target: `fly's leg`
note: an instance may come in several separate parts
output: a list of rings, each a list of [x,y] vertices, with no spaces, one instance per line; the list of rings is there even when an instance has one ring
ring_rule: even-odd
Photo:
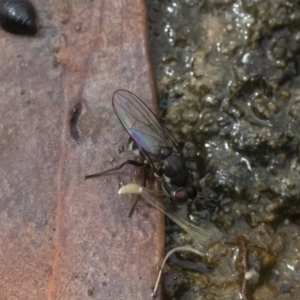
[[[127,160],[118,166],[102,172],[94,174],[88,175],[85,176],[85,179],[88,179],[105,175],[108,173],[119,170],[120,169],[125,165],[127,164],[132,165],[138,167],[143,167],[147,164],[131,160]]]

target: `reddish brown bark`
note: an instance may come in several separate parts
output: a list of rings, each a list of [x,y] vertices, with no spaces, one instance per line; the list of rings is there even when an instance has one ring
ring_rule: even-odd
[[[135,176],[133,167],[125,167],[115,175],[84,181],[84,175],[109,168],[129,158],[130,153],[126,150],[127,136],[114,113],[111,104],[111,96],[116,89],[125,88],[140,96],[154,109],[155,97],[148,51],[146,14],[144,2],[140,0],[63,1],[55,0],[50,5],[48,1],[35,1],[41,27],[36,37],[31,38],[11,35],[3,31],[0,32],[1,52],[0,56],[1,64],[0,78],[1,82],[1,137],[0,178],[1,182],[0,253],[0,299],[73,299],[149,299],[163,247],[163,219],[155,210],[141,204],[139,210],[130,220],[127,216],[132,203],[129,198],[118,196],[117,191],[121,183],[142,180]],[[79,115],[78,123],[70,123],[73,113]],[[119,148],[125,148],[121,154]]]

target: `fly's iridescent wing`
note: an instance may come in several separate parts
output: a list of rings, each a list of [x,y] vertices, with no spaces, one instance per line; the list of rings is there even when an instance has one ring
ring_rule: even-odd
[[[112,102],[115,112],[123,126],[130,136],[142,151],[142,153],[146,154],[146,158],[151,158],[151,161],[160,156],[160,150],[164,147],[170,147],[174,152],[181,153],[181,149],[175,139],[166,128],[157,118],[147,105],[140,99],[132,93],[126,90],[117,90],[113,96]]]

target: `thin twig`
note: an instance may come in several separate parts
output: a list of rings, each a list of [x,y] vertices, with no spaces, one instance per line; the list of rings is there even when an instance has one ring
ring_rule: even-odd
[[[204,253],[201,252],[189,246],[182,246],[174,248],[167,253],[161,265],[156,281],[153,291],[151,295],[153,297],[155,297],[158,289],[158,287],[162,273],[164,266],[166,262],[170,255],[177,251],[187,251],[192,252],[202,257],[204,256]]]
[[[240,251],[240,255],[241,275],[242,280],[241,281],[241,285],[240,290],[242,298],[242,300],[247,300],[247,285],[246,272],[248,271],[248,267],[247,254],[248,254],[247,249],[247,240],[244,235],[240,235],[239,237],[238,235],[238,243]]]

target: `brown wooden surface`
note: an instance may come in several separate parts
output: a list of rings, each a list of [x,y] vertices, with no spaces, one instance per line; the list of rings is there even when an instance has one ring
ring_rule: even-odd
[[[40,30],[35,38],[15,36],[0,30],[1,60],[0,79],[1,148],[0,167],[1,192],[0,203],[0,299],[49,299],[81,299],[151,299],[150,295],[163,249],[163,219],[155,210],[141,204],[139,209],[130,220],[127,216],[133,201],[128,197],[118,196],[117,191],[121,184],[139,180],[132,167],[126,167],[115,175],[84,181],[84,175],[110,168],[129,158],[130,153],[126,150],[128,137],[114,114],[111,104],[111,96],[116,89],[125,88],[140,96],[154,109],[155,98],[147,42],[147,20],[144,2],[140,0],[56,1],[34,1],[39,18]],[[81,106],[81,112],[78,125],[73,128],[72,134],[77,140],[71,137],[70,122],[71,116]]]

